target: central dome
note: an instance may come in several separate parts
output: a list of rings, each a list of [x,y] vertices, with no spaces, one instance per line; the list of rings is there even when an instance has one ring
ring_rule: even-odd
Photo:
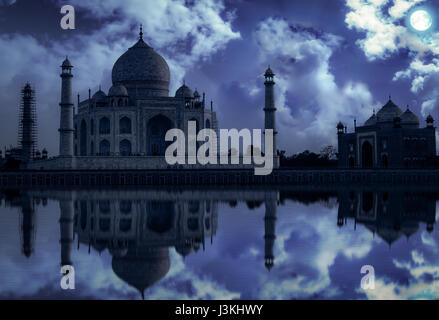
[[[168,96],[170,80],[170,73],[168,65],[164,58],[158,54],[156,51],[143,41],[143,34],[141,31],[139,41],[132,47],[127,50],[115,63],[112,70],[112,79],[113,85],[124,85],[127,89],[130,96],[140,97],[145,96]]]
[[[384,122],[393,123],[395,117],[401,117],[402,113],[403,113],[401,109],[396,105],[393,102],[389,97],[389,100],[386,105],[383,106],[376,115],[377,119],[377,122],[383,123]]]

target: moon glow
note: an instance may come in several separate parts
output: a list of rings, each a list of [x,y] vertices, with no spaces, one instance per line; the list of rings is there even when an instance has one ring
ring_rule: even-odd
[[[410,17],[410,21],[411,25],[415,30],[420,31],[425,31],[429,29],[432,25],[432,18],[430,14],[427,11],[423,10],[418,10],[414,12],[413,12],[411,16]]]

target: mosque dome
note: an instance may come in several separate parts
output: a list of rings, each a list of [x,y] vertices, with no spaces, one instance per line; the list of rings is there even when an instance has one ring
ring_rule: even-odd
[[[185,98],[189,97],[192,98],[193,96],[192,90],[187,86],[184,83],[176,92],[175,97],[181,97]]]
[[[100,90],[96,92],[92,97],[93,100],[98,103],[101,102],[106,102],[107,97],[105,93],[100,89],[98,89]]]
[[[377,119],[377,122],[381,123],[384,122],[389,122],[393,124],[394,118],[398,117],[402,117],[401,116],[403,112],[397,105],[396,106],[390,98],[389,100],[386,105],[385,105],[380,109],[376,115]]]
[[[419,118],[412,112],[408,109],[401,115],[401,124],[404,125],[412,125],[419,126],[420,122],[419,123]]]
[[[110,89],[108,95],[108,96],[113,97],[124,97],[128,96],[128,92],[125,86],[121,85],[113,85]]]
[[[434,119],[431,115],[428,115],[427,119],[426,117],[426,121],[428,124],[433,123],[434,123]]]
[[[126,51],[115,63],[112,70],[112,79],[113,85],[124,85],[129,89],[129,85],[141,88],[143,90],[155,91],[168,94],[170,79],[170,71],[167,63],[164,58],[160,55],[152,48],[144,42],[142,29],[140,33],[140,38],[137,43]]]
[[[170,266],[169,248],[165,247],[160,248],[142,248],[139,250],[130,250],[125,257],[113,257],[112,263],[112,267],[115,273],[119,278],[138,290],[143,294],[144,290],[150,287],[163,278],[168,273]]]
[[[373,114],[365,123],[364,125],[367,126],[372,126],[376,124],[377,122],[377,118],[375,114]]]

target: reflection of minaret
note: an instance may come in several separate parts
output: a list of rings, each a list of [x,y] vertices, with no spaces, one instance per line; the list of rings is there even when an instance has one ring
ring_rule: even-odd
[[[61,239],[60,237],[61,249],[61,266],[68,265],[72,265],[71,258],[71,254],[73,242],[73,205],[71,200],[60,200],[60,221],[59,219],[60,227],[60,231]]]
[[[277,200],[275,194],[268,193],[266,196],[265,205],[266,210],[264,218],[265,226],[265,233],[264,237],[265,241],[265,264],[266,268],[270,271],[274,265],[274,247],[276,235],[275,234],[276,217],[277,207]]]
[[[29,258],[33,252],[34,248],[35,230],[35,213],[34,208],[31,197],[24,197],[22,200],[22,212],[20,224],[20,229],[22,245],[22,251],[25,256]]]

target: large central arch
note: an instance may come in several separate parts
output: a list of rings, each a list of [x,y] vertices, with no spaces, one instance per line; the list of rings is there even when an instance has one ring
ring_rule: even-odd
[[[161,115],[157,115],[149,120],[147,124],[147,143],[146,145],[147,155],[152,156],[164,156],[167,146],[172,142],[166,142],[165,138],[167,131],[173,128],[172,121],[165,116]]]
[[[365,141],[362,146],[362,167],[365,168],[372,168],[374,164],[374,157],[373,148],[372,144],[368,141]]]

